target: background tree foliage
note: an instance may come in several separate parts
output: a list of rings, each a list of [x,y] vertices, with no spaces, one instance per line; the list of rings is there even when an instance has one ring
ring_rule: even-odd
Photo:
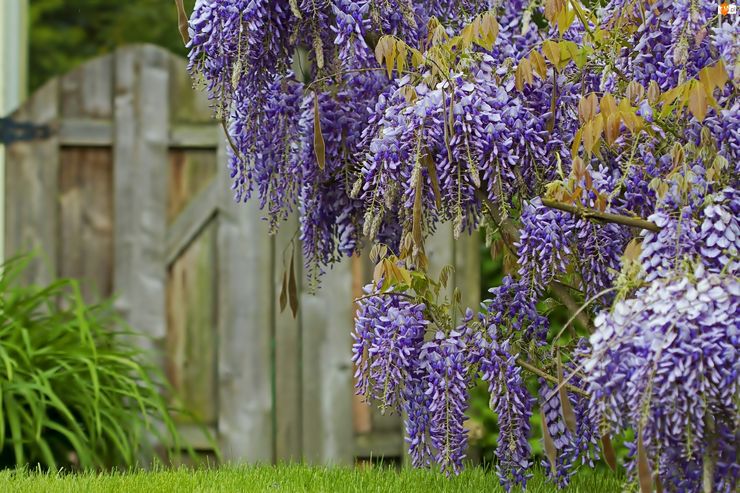
[[[90,58],[110,52],[120,45],[131,43],[155,43],[183,56],[186,52],[177,29],[177,15],[174,2],[166,0],[30,0],[30,23],[29,84],[31,93],[49,79],[66,72]],[[195,0],[184,0],[186,10],[191,11]]]

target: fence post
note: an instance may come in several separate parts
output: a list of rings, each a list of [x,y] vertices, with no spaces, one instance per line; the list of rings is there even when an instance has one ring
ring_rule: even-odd
[[[28,60],[28,0],[3,0],[0,4],[0,71],[3,75],[0,79],[0,117],[4,117],[12,111],[25,99],[27,86]],[[4,211],[5,197],[4,193],[5,169],[5,154],[4,147],[0,142],[0,260],[4,259]]]

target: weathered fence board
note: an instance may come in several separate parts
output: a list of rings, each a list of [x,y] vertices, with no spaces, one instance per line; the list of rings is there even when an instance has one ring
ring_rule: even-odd
[[[40,283],[48,282],[57,270],[56,259],[58,227],[57,198],[59,155],[59,144],[56,136],[42,141],[18,142],[6,147],[5,184],[5,257],[11,256],[16,252],[26,252],[35,251],[42,255],[39,261],[32,264],[26,274],[26,278],[29,282]],[[37,124],[55,125],[58,121],[58,106],[59,80],[55,79],[46,84],[25,104],[15,114],[15,119],[31,121]]]
[[[268,236],[268,225],[254,201],[246,205],[234,203],[226,170],[227,145],[220,125],[212,119],[207,98],[194,91],[183,60],[153,46],[132,46],[95,60],[44,86],[13,117],[19,120],[52,125],[53,137],[41,141],[17,143],[7,147],[5,229],[5,245],[8,256],[37,249],[45,255],[29,272],[28,281],[45,282],[58,275],[80,277],[86,298],[115,294],[117,308],[132,326],[148,335],[182,404],[215,435],[226,460],[251,462],[300,461],[348,464],[361,457],[400,457],[403,447],[399,416],[382,416],[353,395],[350,333],[356,298],[373,271],[366,256],[343,260],[324,275],[319,292],[311,295],[304,284],[297,218],[292,215],[275,236]],[[456,285],[477,283],[477,243],[455,249],[450,235],[440,233],[429,241],[429,253],[436,275],[445,263],[457,266]],[[300,304],[297,317],[280,310],[279,298],[285,270],[293,254]],[[187,415],[177,415],[179,427],[196,448],[206,450],[212,446]]]
[[[113,264],[114,260],[113,241],[113,172],[110,148],[64,148],[60,149],[58,218],[59,232],[57,240],[57,258],[58,272],[60,276],[77,278],[82,281],[82,292],[86,299],[94,300],[110,296],[113,292]],[[95,245],[94,249],[86,248],[86,245]]]
[[[302,459],[303,444],[302,381],[302,342],[301,318],[293,317],[289,306],[281,312],[279,302],[284,280],[293,259],[297,287],[300,291],[302,276],[300,246],[297,236],[298,222],[294,213],[276,234],[274,247],[275,257],[275,266],[273,274],[273,296],[279,301],[274,306],[275,328],[274,333],[275,367],[275,421],[276,425],[275,448],[276,461],[298,461]]]

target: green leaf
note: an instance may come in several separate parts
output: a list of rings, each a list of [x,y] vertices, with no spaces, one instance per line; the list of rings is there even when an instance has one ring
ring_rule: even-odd
[[[12,443],[16,461],[16,465],[19,467],[25,464],[25,454],[23,444],[23,437],[19,413],[20,411],[14,397],[10,394],[5,397],[5,410],[6,412],[8,425],[10,430]]]

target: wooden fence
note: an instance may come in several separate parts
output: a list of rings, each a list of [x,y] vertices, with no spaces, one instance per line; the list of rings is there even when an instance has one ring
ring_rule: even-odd
[[[234,204],[225,167],[225,141],[203,95],[194,92],[184,61],[158,47],[142,45],[123,48],[47,83],[12,116],[16,120],[52,127],[51,138],[12,144],[6,148],[5,254],[9,255],[36,250],[45,254],[29,273],[29,282],[45,282],[55,275],[81,278],[87,299],[116,295],[116,306],[133,327],[148,334],[168,376],[190,411],[209,427],[228,460],[272,462],[296,459],[314,463],[350,463],[359,457],[400,457],[403,447],[399,417],[380,417],[353,396],[350,354],[353,301],[370,275],[366,259],[347,259],[327,273],[317,296],[301,290],[299,316],[281,313],[277,301],[283,273],[283,253],[298,225],[294,218],[272,237],[255,204]],[[447,228],[429,242],[429,253],[436,270],[449,263],[457,265],[456,284],[470,286],[468,303],[475,304],[478,288],[478,245],[475,237],[455,248]],[[179,419],[181,430],[198,449],[209,446],[193,423]],[[303,264],[298,252],[295,265]]]

